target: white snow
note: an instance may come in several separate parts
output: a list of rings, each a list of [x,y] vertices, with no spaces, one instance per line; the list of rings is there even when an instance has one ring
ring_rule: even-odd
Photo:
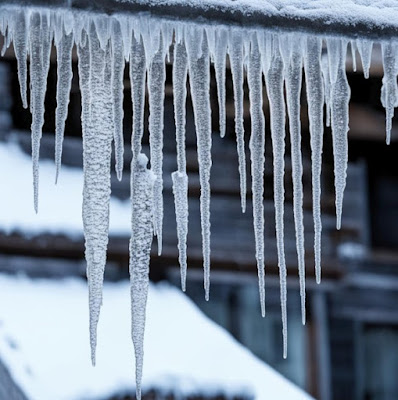
[[[31,159],[14,143],[0,143],[0,186],[8,189],[0,198],[0,208],[6,212],[0,213],[0,230],[8,234],[18,232],[29,237],[43,233],[62,234],[81,241],[83,233],[82,211],[83,171],[78,168],[62,167],[62,173],[56,186],[54,182],[55,168],[53,161],[41,160],[40,169],[42,178],[40,182],[41,202],[40,212],[36,215],[31,204],[33,193],[31,182]],[[127,200],[123,202],[115,198],[111,198],[110,209],[111,220],[110,225],[110,233],[116,236],[129,236],[131,231],[130,220],[130,204]]]
[[[104,284],[104,299],[99,326],[98,364],[94,369],[91,365],[87,343],[88,317],[86,284],[81,280],[67,279],[58,281],[38,280],[0,275],[0,358],[9,370],[15,381],[32,400],[64,400],[97,399],[125,392],[131,393],[135,390],[131,371],[133,362],[130,347],[129,286],[127,282]],[[212,394],[223,393],[227,395],[252,394],[258,399],[308,400],[312,398],[288,381],[234,340],[228,333],[204,316],[197,308],[181,291],[166,284],[150,285],[149,290],[145,347],[145,371],[143,379],[143,391],[155,388],[183,395],[199,393]]]
[[[337,22],[354,25],[359,22],[363,22],[371,25],[388,26],[398,27],[398,3],[394,0],[287,0],[182,0],[133,0],[146,5],[149,1],[152,5],[185,5],[198,6],[202,9],[212,9],[217,7],[240,11],[245,14],[250,16],[253,12],[260,12],[266,15],[293,18],[301,17],[318,20],[321,19],[325,21],[325,24],[332,24]],[[117,0],[122,3],[128,3],[132,0]]]

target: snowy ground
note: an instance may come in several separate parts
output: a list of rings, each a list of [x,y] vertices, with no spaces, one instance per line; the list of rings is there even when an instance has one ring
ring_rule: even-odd
[[[55,167],[54,162],[47,160],[40,161],[40,177],[39,214],[34,213],[33,202],[32,165],[31,158],[20,150],[16,144],[0,143],[0,187],[7,188],[0,197],[0,209],[4,211],[0,213],[0,230],[7,233],[16,232],[22,232],[26,236],[38,234],[44,232],[57,234],[61,233],[73,237],[81,238],[83,234],[82,215],[82,200],[83,174],[81,169],[75,168],[70,168],[63,166],[57,185],[54,184],[55,178]],[[112,197],[110,211],[110,233],[116,235],[130,235],[131,224],[130,219],[130,205],[129,201],[122,202]]]
[[[97,365],[94,369],[90,363],[88,332],[87,288],[84,282],[74,279],[60,281],[38,280],[0,275],[0,357],[16,381],[32,400],[49,400],[100,399],[119,392],[134,390],[133,355],[130,333],[129,283],[106,283],[104,290],[104,304],[99,325],[99,344],[97,354]],[[148,307],[143,385],[144,389],[157,388],[184,394],[203,393],[254,394],[256,399],[306,400],[311,398],[254,356],[221,328],[205,317],[183,293],[167,284],[159,284],[150,286]]]

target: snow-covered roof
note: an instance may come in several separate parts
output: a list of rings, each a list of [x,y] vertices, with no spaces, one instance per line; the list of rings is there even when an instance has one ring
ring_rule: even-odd
[[[0,209],[4,211],[0,215],[0,231],[7,233],[20,232],[26,235],[34,235],[42,233],[65,234],[71,237],[81,238],[83,234],[82,209],[83,173],[81,169],[63,166],[56,186],[55,183],[55,166],[53,161],[43,159],[40,163],[40,177],[39,210],[38,214],[34,213],[33,202],[32,169],[32,159],[20,149],[17,144],[9,143],[0,143],[0,186],[7,189],[0,198]],[[114,235],[130,235],[131,225],[130,201],[121,201],[112,197],[110,208],[110,233]]]
[[[220,7],[241,12],[248,15],[257,12],[267,15],[290,18],[308,18],[323,19],[332,23],[338,22],[348,24],[359,22],[366,22],[370,24],[374,24],[398,26],[397,18],[398,14],[398,5],[396,1],[392,0],[296,0],[186,0],[115,0],[120,3],[135,3],[150,4],[154,6],[158,5],[179,6],[183,5],[198,6],[204,10],[210,8]]]
[[[15,381],[31,400],[49,400],[100,399],[119,393],[134,391],[134,359],[130,333],[129,286],[127,282],[104,284],[104,303],[101,313],[96,367],[91,367],[89,350],[87,291],[85,283],[76,279],[56,280],[33,280],[26,278],[0,275],[0,357]],[[150,285],[148,305],[143,386],[144,391],[154,388],[184,394],[252,394],[258,399],[308,400],[312,398],[258,359],[220,327],[203,315],[188,297],[179,290],[167,284]]]

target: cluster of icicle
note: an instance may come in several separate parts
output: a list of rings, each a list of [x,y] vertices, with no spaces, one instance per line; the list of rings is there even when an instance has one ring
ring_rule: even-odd
[[[303,34],[273,33],[268,31],[221,26],[209,26],[158,20],[145,16],[107,16],[61,10],[2,8],[0,14],[0,31],[5,38],[3,54],[12,41],[18,64],[18,74],[23,107],[30,107],[32,115],[32,143],[34,207],[38,209],[39,151],[44,115],[44,103],[51,48],[54,41],[57,52],[57,99],[55,140],[56,180],[60,171],[62,146],[72,75],[72,47],[77,48],[82,107],[84,172],[83,217],[89,291],[91,359],[95,364],[96,334],[102,299],[102,289],[108,239],[111,155],[113,141],[116,157],[117,178],[122,179],[123,161],[123,81],[125,62],[129,62],[133,112],[131,147],[131,214],[130,269],[131,281],[132,337],[135,349],[137,398],[140,398],[143,360],[143,342],[148,285],[149,258],[153,235],[157,236],[158,252],[162,250],[163,200],[162,164],[165,69],[167,59],[173,60],[173,83],[178,170],[172,174],[182,286],[185,291],[187,262],[188,202],[188,177],[186,172],[185,131],[187,76],[194,110],[201,191],[200,201],[205,295],[209,299],[210,273],[210,183],[212,135],[210,97],[210,61],[214,64],[218,90],[220,133],[224,137],[226,129],[225,92],[226,62],[229,57],[232,72],[235,109],[235,128],[239,164],[242,212],[246,209],[245,135],[243,121],[243,85],[246,73],[250,99],[251,128],[249,144],[250,151],[253,219],[259,282],[261,313],[265,315],[264,262],[264,209],[265,119],[263,111],[263,76],[269,101],[274,170],[274,201],[283,329],[283,356],[287,356],[286,269],[284,249],[284,177],[285,131],[290,133],[294,196],[294,214],[302,307],[302,319],[305,324],[305,270],[300,112],[303,69],[307,96],[312,156],[312,176],[315,268],[317,283],[321,278],[321,174],[324,116],[325,109],[327,125],[332,127],[336,199],[337,229],[341,224],[343,194],[346,182],[347,156],[348,111],[350,91],[346,75],[346,56],[349,43],[352,53],[359,52],[365,77],[368,77],[373,43],[367,40],[321,37]],[[381,43],[384,71],[381,99],[386,110],[387,142],[390,141],[391,121],[398,102],[397,80],[398,68],[397,44],[390,42]],[[147,169],[147,158],[142,153],[141,143],[144,129],[144,110],[146,87],[148,91],[150,114],[149,118],[151,171]],[[27,61],[30,57],[30,99],[27,98]],[[286,109],[289,123],[286,128]]]

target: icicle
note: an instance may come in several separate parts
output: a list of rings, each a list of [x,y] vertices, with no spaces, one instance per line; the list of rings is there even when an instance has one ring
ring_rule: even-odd
[[[373,46],[373,42],[368,40],[362,39],[357,39],[357,48],[361,59],[363,70],[364,76],[367,80],[369,77],[369,73],[371,61],[372,50]]]
[[[27,59],[28,45],[27,43],[28,39],[27,35],[28,31],[27,24],[27,14],[25,10],[23,10],[15,13],[14,22],[14,27],[13,40],[15,55],[17,60],[18,68],[18,77],[20,88],[20,92],[23,108],[28,108],[27,97]]]
[[[151,160],[151,169],[156,176],[156,181],[154,185],[153,208],[154,206],[154,233],[157,237],[158,249],[158,255],[161,255],[162,249],[163,210],[163,124],[164,102],[164,89],[166,73],[165,68],[165,55],[163,45],[163,37],[159,32],[159,42],[158,47],[150,63],[148,73],[148,82],[149,104],[150,113],[149,118],[150,146]]]
[[[39,160],[40,142],[42,134],[42,129],[44,122],[44,105],[51,46],[51,39],[49,23],[49,15],[46,13],[33,12],[31,18],[29,30],[30,52],[30,73],[32,123],[31,127],[32,133],[32,150],[33,172],[34,200],[34,208],[37,214],[38,210],[39,174]]]
[[[115,163],[115,169],[119,182],[122,178],[124,159],[123,119],[123,103],[124,73],[125,61],[121,27],[119,21],[113,20],[111,40],[112,42],[112,50],[113,54],[112,59],[112,87],[114,107],[114,123],[115,127],[114,131]]]
[[[188,57],[191,94],[194,112],[197,141],[197,147],[199,166],[199,171],[201,191],[200,202],[202,238],[205,298],[209,301],[210,281],[210,172],[212,163],[211,154],[212,137],[211,136],[211,111],[209,94],[210,82],[210,72],[209,57],[207,39],[202,29],[198,27],[194,27],[188,32],[186,44]]]
[[[383,42],[381,47],[382,47],[383,64],[384,74],[382,81],[381,98],[381,102],[386,111],[386,142],[389,146],[391,139],[392,120],[394,115],[394,108],[398,106],[398,90],[397,81],[398,69],[396,51],[397,53],[397,47],[394,42],[388,41],[390,42]]]
[[[177,160],[178,170],[172,173],[177,229],[179,256],[179,260],[181,272],[181,283],[182,289],[185,293],[186,287],[187,255],[186,250],[187,246],[188,220],[188,177],[186,173],[185,138],[186,112],[186,104],[187,62],[187,55],[184,42],[175,42],[174,47],[173,82],[174,108],[176,130],[177,152]]]
[[[321,179],[323,136],[324,131],[323,124],[323,110],[324,98],[321,65],[322,40],[316,37],[307,37],[306,52],[304,59],[305,76],[308,108],[311,152],[312,172],[312,200],[313,204],[314,238],[315,272],[317,284],[321,282],[321,234],[322,230],[321,211]],[[329,72],[327,79],[329,83]],[[327,109],[330,107],[326,105]]]
[[[256,35],[252,35],[251,50],[249,55],[247,76],[248,80],[249,90],[251,121],[251,130],[250,145],[252,182],[253,222],[255,238],[256,256],[259,282],[259,286],[261,313],[264,318],[265,315],[265,284],[264,241],[264,207],[263,203],[264,185],[264,168],[265,158],[264,154],[265,148],[265,122],[263,110],[263,93],[261,63],[261,59]]]
[[[331,115],[333,143],[335,184],[336,196],[336,226],[339,230],[341,226],[342,211],[344,191],[346,183],[346,177],[348,158],[348,131],[350,90],[345,71],[345,62],[346,58],[347,44],[344,40],[336,39],[327,39],[331,82],[331,107],[332,111]]]
[[[83,199],[83,221],[85,240],[89,294],[91,355],[93,366],[96,359],[97,327],[102,299],[102,290],[108,240],[110,190],[110,169],[113,133],[113,113],[111,83],[111,56],[110,45],[108,44],[105,51],[101,49],[95,26],[92,22],[89,27],[88,42],[85,47],[79,47],[79,71],[83,101],[87,99],[89,91],[93,99],[90,110],[84,107],[82,111],[83,131],[83,166],[84,176]]]
[[[321,56],[321,68],[323,80],[324,90],[324,98],[326,110],[326,126],[329,127],[331,126],[331,86],[329,68],[329,61],[327,56]]]
[[[356,51],[357,49],[356,42],[355,40],[351,40],[350,43],[351,48],[352,64],[353,71],[355,72],[357,71],[356,56]]]
[[[229,48],[229,53],[231,65],[231,70],[233,79],[235,114],[235,126],[237,146],[239,165],[240,182],[241,204],[242,212],[245,212],[246,206],[246,165],[245,154],[244,131],[243,108],[243,52],[242,33],[238,31],[232,31]]]
[[[222,138],[225,137],[226,129],[226,91],[225,87],[226,73],[226,63],[227,41],[227,32],[221,28],[216,31],[214,62],[215,73],[216,77],[219,112],[219,123],[220,135]]]
[[[144,45],[141,36],[138,41],[133,35],[132,37],[130,59],[130,73],[131,91],[133,111],[133,120],[131,145],[132,149],[133,159],[137,157],[141,153],[142,143],[141,145],[144,128],[144,118],[145,96],[145,85],[146,71],[145,69],[146,61]]]
[[[278,255],[278,261],[280,277],[281,303],[283,334],[283,357],[287,358],[287,299],[286,276],[286,266],[284,248],[284,164],[285,142],[285,107],[283,89],[283,65],[279,49],[279,40],[275,35],[273,38],[273,49],[271,62],[269,70],[265,73],[268,97],[270,105],[271,131],[273,151],[274,175],[274,196],[275,216],[276,232]]]
[[[301,150],[301,133],[300,110],[300,100],[302,80],[302,43],[300,39],[287,36],[287,40],[282,42],[280,47],[284,64],[287,105],[289,120],[289,125],[291,146],[292,168],[293,192],[294,216],[296,239],[296,246],[298,258],[298,266],[300,282],[300,287],[302,322],[305,326],[306,317],[305,300],[306,296],[305,291],[305,258],[304,235],[303,212],[303,195],[302,178],[303,172]]]
[[[130,251],[130,260],[129,267],[130,273],[131,295],[132,338],[134,347],[136,364],[136,396],[138,400],[141,400],[141,386],[143,366],[144,346],[144,337],[146,314],[146,307],[149,284],[149,272],[150,254],[153,235],[152,207],[153,185],[156,178],[147,168],[148,159],[145,155],[140,154],[131,162],[131,177],[132,229],[129,249]]]
[[[61,27],[62,31],[62,35],[59,43],[56,43],[57,47],[57,91],[56,96],[57,100],[56,117],[55,144],[55,153],[56,175],[55,182],[57,183],[59,174],[61,167],[62,149],[64,136],[65,124],[68,112],[68,108],[71,85],[73,75],[72,70],[72,58],[73,36],[71,32],[68,36],[64,31],[63,27]]]

